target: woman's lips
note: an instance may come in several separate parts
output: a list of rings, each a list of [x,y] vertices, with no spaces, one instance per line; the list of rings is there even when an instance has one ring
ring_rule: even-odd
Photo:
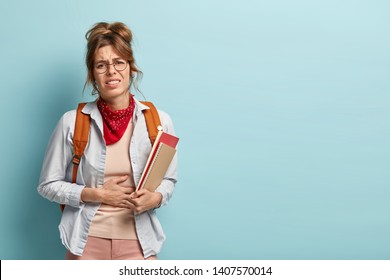
[[[105,81],[107,82],[105,83],[108,88],[116,88],[120,82],[120,80],[116,79],[112,80]]]

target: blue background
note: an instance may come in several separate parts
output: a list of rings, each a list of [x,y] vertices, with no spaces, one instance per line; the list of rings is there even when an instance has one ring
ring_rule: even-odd
[[[36,191],[43,156],[50,135],[61,115],[79,102],[93,99],[88,91],[82,94],[85,77],[85,32],[97,21],[123,21],[133,30],[136,61],[144,73],[140,88],[146,98],[170,114],[180,137],[180,179],[170,205],[158,212],[168,238],[159,257],[163,259],[390,259],[390,187],[390,32],[390,2],[383,0],[342,0],[312,1],[308,0],[182,1],[48,1],[26,1],[15,0],[0,2],[0,78],[2,134],[1,140],[0,259],[62,259],[65,251],[60,241],[57,226],[61,217],[58,205],[45,200]]]

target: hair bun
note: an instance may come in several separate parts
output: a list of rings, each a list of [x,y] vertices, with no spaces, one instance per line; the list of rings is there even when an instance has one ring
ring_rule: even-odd
[[[119,22],[117,22],[110,24],[111,25],[107,28],[110,30],[114,33],[118,34],[121,38],[129,44],[131,43],[132,39],[132,34],[129,28],[124,24]]]
[[[92,41],[95,36],[112,36],[116,35],[120,37],[125,42],[130,45],[132,41],[132,33],[128,27],[124,24],[120,22],[107,23],[105,22],[100,22],[96,24],[86,33],[86,38],[89,42],[91,39]]]

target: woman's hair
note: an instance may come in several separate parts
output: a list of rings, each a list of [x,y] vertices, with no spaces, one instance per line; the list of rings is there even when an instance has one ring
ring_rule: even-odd
[[[99,90],[96,86],[93,73],[94,67],[94,60],[96,52],[102,47],[110,45],[118,52],[121,57],[129,62],[130,68],[130,87],[133,85],[136,90],[139,91],[138,87],[138,83],[141,78],[143,73],[136,66],[132,48],[132,32],[126,25],[120,22],[106,23],[108,22],[99,22],[94,25],[86,34],[87,43],[86,64],[88,72],[86,81],[84,87],[84,91],[87,85],[92,85],[93,89],[92,94],[96,94]]]

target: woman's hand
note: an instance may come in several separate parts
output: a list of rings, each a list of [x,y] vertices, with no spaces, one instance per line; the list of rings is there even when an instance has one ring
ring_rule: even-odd
[[[132,209],[135,207],[129,200],[130,194],[134,192],[134,188],[124,187],[119,184],[127,180],[128,175],[123,175],[125,176],[116,177],[105,182],[102,188],[84,188],[81,194],[81,200],[84,202],[97,202],[107,204],[116,207],[127,208]]]
[[[162,200],[162,194],[158,192],[149,192],[151,191],[145,189],[141,189],[140,191],[134,192],[130,195],[130,204],[128,205],[134,205],[131,207],[135,212],[140,213],[144,212],[150,209],[158,207],[161,204]]]
[[[106,181],[101,189],[102,195],[102,203],[110,205],[115,207],[128,208],[132,208],[133,206],[129,201],[129,195],[134,192],[134,188],[124,187],[118,184],[128,180],[128,174],[123,176],[117,177]]]

